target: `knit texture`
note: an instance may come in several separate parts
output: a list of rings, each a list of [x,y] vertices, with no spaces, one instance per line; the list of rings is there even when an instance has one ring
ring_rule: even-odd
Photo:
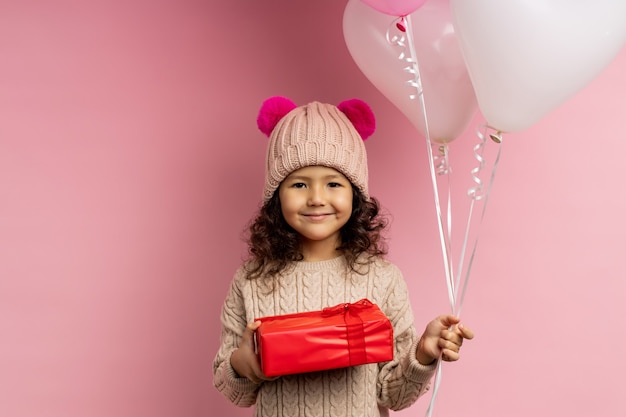
[[[371,264],[364,275],[350,271],[344,258],[340,257],[329,261],[296,263],[279,277],[273,279],[263,278],[247,280],[243,269],[237,270],[222,309],[222,323],[221,344],[213,364],[214,386],[234,404],[242,407],[255,406],[254,417],[377,417],[389,415],[388,409],[397,410],[410,406],[427,390],[436,365],[422,366],[415,358],[418,339],[405,283],[399,270],[395,265],[380,259]],[[257,385],[245,378],[237,377],[230,364],[230,356],[237,348],[247,323],[260,317],[318,310],[346,302],[354,302],[366,298],[377,304],[390,320],[394,329],[394,359],[388,362],[364,365],[327,371],[287,376]]]
[[[295,108],[282,117],[270,134],[266,162],[266,179],[263,194],[264,201],[268,201],[283,180],[292,172],[303,167],[319,165],[334,168],[343,174],[369,199],[368,175],[366,150],[362,138],[348,117],[334,105],[315,102]]]

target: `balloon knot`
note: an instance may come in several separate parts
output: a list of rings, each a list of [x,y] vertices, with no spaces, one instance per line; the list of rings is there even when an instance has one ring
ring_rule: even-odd
[[[404,33],[406,32],[406,27],[405,16],[401,16],[399,20],[396,23],[396,25],[397,29]]]

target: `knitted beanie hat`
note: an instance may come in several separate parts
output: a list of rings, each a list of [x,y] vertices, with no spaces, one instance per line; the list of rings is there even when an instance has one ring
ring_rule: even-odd
[[[316,102],[299,107],[292,101],[284,97],[277,96],[264,100],[256,122],[260,130],[269,137],[267,153],[265,184],[263,194],[263,201],[267,202],[284,179],[293,171],[308,166],[324,166],[336,169],[348,178],[357,189],[369,200],[367,157],[363,141],[375,132],[375,118],[369,106],[361,100],[353,99],[344,101],[337,106]]]

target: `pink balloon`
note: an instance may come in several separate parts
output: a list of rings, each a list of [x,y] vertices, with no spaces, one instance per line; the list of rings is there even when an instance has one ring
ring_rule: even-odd
[[[488,124],[494,128],[505,132],[518,131],[531,126],[575,94],[595,78],[614,58],[624,47],[626,40],[626,0],[567,1],[545,0],[539,3],[526,0],[450,0],[451,11],[461,46],[476,93],[479,107]]]
[[[371,7],[383,13],[395,16],[405,16],[420,8],[428,0],[361,0]]]
[[[476,113],[478,108],[473,88],[451,21],[448,0],[430,0],[423,7],[410,15],[413,31],[413,37],[419,68],[424,96],[430,139],[435,142],[446,143],[455,139],[463,133]],[[386,40],[386,32],[395,19],[377,12],[364,4],[359,0],[350,0],[344,12],[343,27],[345,42],[352,57],[363,73],[378,90],[407,116],[420,133],[426,135],[424,120],[419,100],[409,98],[416,90],[406,83],[412,77],[405,70],[408,64],[398,58],[398,50]]]

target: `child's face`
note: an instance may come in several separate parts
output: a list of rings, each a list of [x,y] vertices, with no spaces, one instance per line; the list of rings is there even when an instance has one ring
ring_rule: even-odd
[[[321,166],[310,166],[293,171],[280,185],[279,191],[282,213],[287,223],[302,236],[304,245],[327,243],[329,250],[334,251],[340,240],[340,230],[347,222],[351,216],[353,195],[351,182],[342,174],[334,169]]]

